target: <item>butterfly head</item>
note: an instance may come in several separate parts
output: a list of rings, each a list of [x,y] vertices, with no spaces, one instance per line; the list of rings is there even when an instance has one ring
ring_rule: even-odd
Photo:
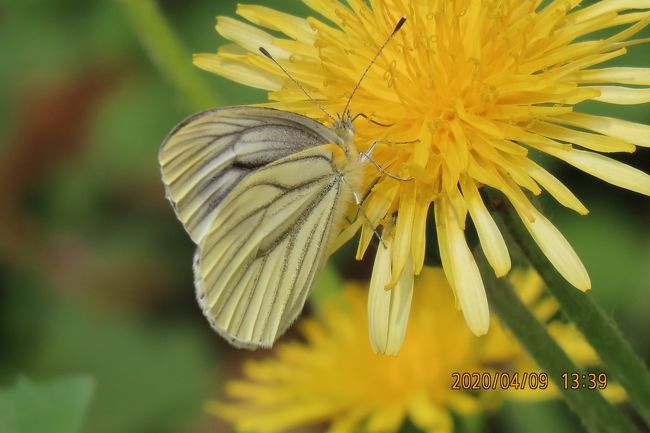
[[[350,112],[346,110],[342,115],[337,115],[337,120],[333,123],[332,129],[336,134],[349,149],[350,144],[354,143],[354,136],[355,130],[353,122],[353,118],[351,117]]]

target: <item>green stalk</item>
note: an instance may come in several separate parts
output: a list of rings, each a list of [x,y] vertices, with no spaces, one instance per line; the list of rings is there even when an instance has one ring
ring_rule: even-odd
[[[190,55],[176,36],[154,0],[118,0],[147,54],[153,62],[160,70],[178,89],[194,110],[201,110],[218,105],[212,91],[193,67]]]
[[[609,379],[617,380],[627,392],[631,403],[646,423],[650,426],[650,374],[643,362],[635,353],[620,332],[614,322],[593,300],[589,295],[578,290],[569,284],[555,269],[535,243],[511,205],[504,203],[498,209],[503,221],[500,228],[508,233],[543,279],[549,292],[557,299],[566,315],[577,327],[597,353],[608,369]]]
[[[548,375],[549,379],[556,385],[569,406],[578,416],[587,430],[592,433],[615,433],[638,432],[632,424],[624,415],[605,399],[598,390],[578,389],[563,389],[562,373],[583,372],[567,355],[517,295],[507,279],[497,279],[481,251],[477,248],[475,254],[484,282],[491,307],[495,310],[504,323],[540,366]]]

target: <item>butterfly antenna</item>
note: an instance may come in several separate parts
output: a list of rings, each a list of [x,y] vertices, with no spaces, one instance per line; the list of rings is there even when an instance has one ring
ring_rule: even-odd
[[[290,75],[288,71],[277,61],[273,58],[271,54],[263,47],[259,47],[259,51],[281,69],[288,78],[305,94],[311,102],[312,102],[324,113],[334,122],[336,122],[336,120],[330,113],[326,111],[318,101],[314,99],[298,81]]]
[[[356,84],[347,102],[343,113],[347,113],[352,99],[356,92],[359,88],[361,83],[386,46],[392,39],[395,35],[401,28],[406,21],[406,17],[402,17],[398,22],[392,32],[378,49],[375,55],[369,63]]]

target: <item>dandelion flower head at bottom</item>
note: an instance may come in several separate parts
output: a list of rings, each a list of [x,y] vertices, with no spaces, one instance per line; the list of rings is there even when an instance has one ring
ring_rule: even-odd
[[[535,390],[504,391],[499,389],[479,392],[474,391],[452,390],[453,373],[480,372],[490,375],[528,371],[543,375],[520,346],[493,320],[491,333],[477,338],[463,323],[463,315],[455,308],[453,296],[441,269],[425,267],[415,283],[413,306],[404,345],[397,357],[374,355],[368,340],[365,286],[351,284],[322,304],[315,317],[298,322],[305,341],[286,341],[279,343],[271,356],[262,360],[249,361],[243,365],[244,379],[229,380],[225,387],[227,400],[209,403],[209,410],[234,425],[237,432],[276,433],[308,425],[325,424],[328,433],[377,432],[395,432],[407,418],[421,430],[429,432],[453,432],[452,413],[467,414],[494,407],[505,395],[516,398],[544,398],[553,395],[547,376],[545,386],[540,382]],[[558,310],[555,302],[541,298],[542,283],[536,274],[519,272],[512,277],[522,297],[543,322]],[[593,364],[597,357],[572,326],[551,323],[548,328],[573,359],[582,364]]]

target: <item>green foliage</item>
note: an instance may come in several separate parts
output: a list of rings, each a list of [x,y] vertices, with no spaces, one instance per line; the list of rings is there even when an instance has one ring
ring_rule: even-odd
[[[574,433],[579,427],[579,419],[569,411],[565,405],[558,401],[547,401],[534,404],[513,401],[504,403],[503,413],[510,426],[509,432],[544,433],[550,432],[557,433]]]
[[[0,389],[0,433],[77,433],[81,431],[82,422],[93,392],[94,384],[92,378],[85,376],[78,376],[35,383],[26,378],[19,378],[14,385]]]
[[[204,344],[192,328],[173,320],[168,323],[157,321],[148,323],[126,312],[116,314],[85,306],[60,304],[53,305],[44,325],[46,329],[34,368],[37,372],[58,372],[80,371],[92,373],[97,385],[96,396],[88,414],[87,433],[166,431],[198,414],[208,391],[210,366]]]

